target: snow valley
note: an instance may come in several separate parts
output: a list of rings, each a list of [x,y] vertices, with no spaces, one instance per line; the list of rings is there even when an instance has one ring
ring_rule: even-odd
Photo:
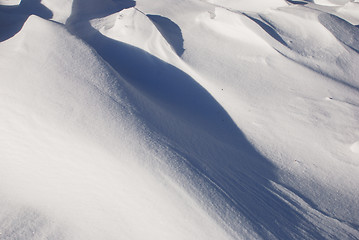
[[[252,0],[0,0],[0,239],[12,240],[17,239],[89,240],[94,239],[195,239],[359,239],[359,0],[314,0],[310,1]]]

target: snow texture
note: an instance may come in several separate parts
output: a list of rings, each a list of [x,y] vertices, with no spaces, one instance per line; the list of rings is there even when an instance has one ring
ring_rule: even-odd
[[[355,0],[261,0],[136,0],[0,0],[0,240],[28,239],[79,240],[109,239],[359,239],[359,42],[359,2]]]

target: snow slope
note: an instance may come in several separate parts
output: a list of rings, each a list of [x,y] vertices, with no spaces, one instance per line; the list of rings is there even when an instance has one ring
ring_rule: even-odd
[[[358,1],[208,0],[140,0],[136,1],[122,0],[23,0],[20,2],[0,1],[0,239],[359,239],[359,69],[359,5]]]

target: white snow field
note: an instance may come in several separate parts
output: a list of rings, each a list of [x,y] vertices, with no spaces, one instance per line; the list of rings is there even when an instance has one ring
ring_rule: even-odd
[[[162,240],[281,239],[359,239],[359,2],[354,0],[156,0],[0,0],[0,240],[74,240],[151,239]]]

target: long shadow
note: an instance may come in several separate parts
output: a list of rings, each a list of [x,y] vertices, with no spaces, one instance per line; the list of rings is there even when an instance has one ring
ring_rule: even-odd
[[[309,3],[307,2],[299,1],[289,0],[285,0],[288,2],[295,5],[306,5]]]
[[[260,20],[250,16],[250,15],[243,13],[244,15],[253,21],[258,25],[265,31],[273,38],[285,46],[287,46],[287,44],[272,26],[262,18],[261,19],[263,20]]]
[[[132,86],[165,114],[158,116],[149,109],[141,109],[143,117],[162,134],[173,142],[173,149],[186,158],[191,169],[209,178],[218,191],[238,213],[247,218],[257,233],[265,239],[276,237],[280,239],[323,239],[318,229],[305,219],[300,213],[293,209],[282,199],[271,185],[269,180],[275,180],[275,167],[266,159],[255,150],[219,103],[202,87],[186,73],[175,67],[140,49],[104,36],[90,25],[91,14],[87,11],[88,17],[80,14],[82,6],[88,4],[86,0],[75,0],[73,6],[73,13],[66,25],[70,32],[86,42],[95,49],[98,54]],[[134,1],[117,1],[118,5],[115,9],[119,11],[126,8],[134,6]],[[220,216],[226,215],[226,209],[218,207]],[[96,16],[106,16],[109,12],[95,12]],[[178,123],[178,127],[171,126],[171,121]]]
[[[19,32],[27,19],[31,15],[35,15],[45,19],[50,19],[53,15],[51,11],[43,5],[41,4],[41,0],[22,0],[19,6],[0,6],[0,42],[4,41],[12,37]]]
[[[155,25],[162,35],[172,47],[174,49],[178,56],[182,56],[184,52],[183,43],[184,41],[181,30],[178,25],[169,19],[162,16],[156,15],[152,15],[148,14],[147,16]]]
[[[325,14],[320,14],[318,18],[320,23],[326,28],[341,42],[353,50],[357,53],[359,53],[359,29],[354,25],[337,16],[330,14]]]

